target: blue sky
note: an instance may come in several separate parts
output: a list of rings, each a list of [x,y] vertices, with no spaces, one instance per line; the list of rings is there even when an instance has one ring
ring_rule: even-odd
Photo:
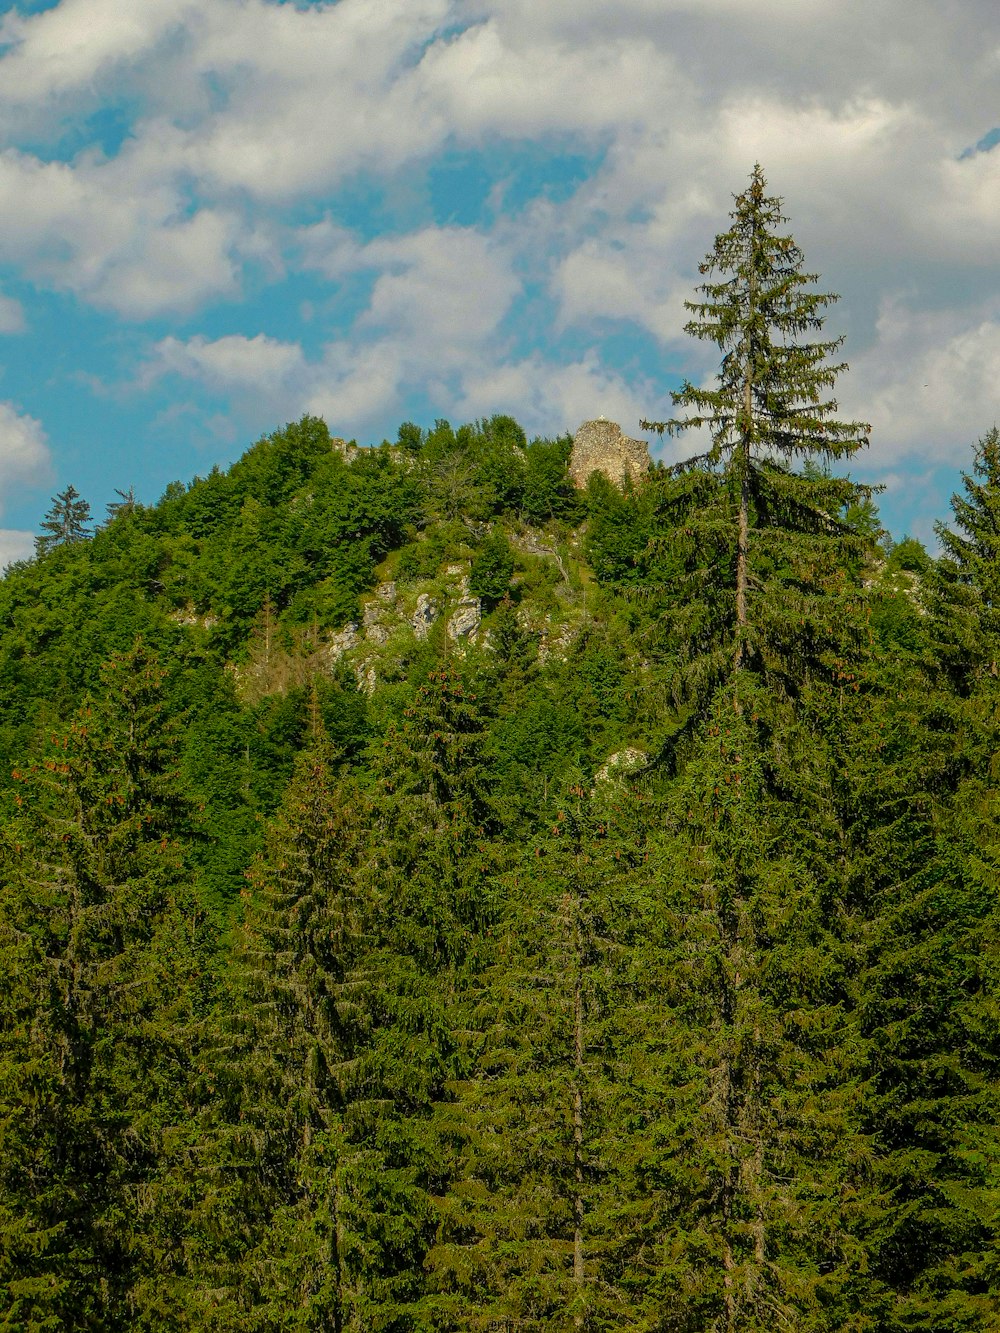
[[[826,331],[845,334],[850,371],[837,386],[844,413],[873,421],[873,446],[855,473],[886,484],[882,511],[894,531],[930,537],[977,439],[1000,417],[1000,10],[978,0],[574,0],[356,0],[282,4],[267,0],[48,0],[0,9],[0,526],[0,561],[24,553],[53,492],[72,482],[100,514],[117,487],[154,501],[168,483],[234,460],[254,438],[309,410],[325,416],[334,432],[366,442],[394,436],[398,423],[511,412],[533,433],[558,434],[602,413],[637,434],[639,417],[669,415],[669,389],[712,373],[711,352],[682,334],[698,266],[755,160],[760,160],[824,289],[840,292]]]

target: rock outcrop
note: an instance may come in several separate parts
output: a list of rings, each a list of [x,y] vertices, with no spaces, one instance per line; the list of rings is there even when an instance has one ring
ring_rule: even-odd
[[[458,601],[455,611],[449,620],[447,626],[448,637],[453,641],[465,638],[475,641],[481,622],[482,617],[481,600],[477,597],[468,596]]]
[[[647,751],[634,747],[627,747],[621,751],[611,754],[595,775],[595,782],[601,783],[623,778],[645,768],[650,760]]]
[[[618,487],[622,487],[626,479],[634,482],[640,480],[650,468],[650,458],[646,442],[625,436],[617,423],[600,418],[582,423],[575,435],[569,466],[569,474],[578,490],[584,488],[592,472],[600,472]]]
[[[421,641],[427,638],[438,614],[438,608],[436,603],[428,593],[424,592],[419,594],[414,612],[411,621],[412,628],[416,638]]]

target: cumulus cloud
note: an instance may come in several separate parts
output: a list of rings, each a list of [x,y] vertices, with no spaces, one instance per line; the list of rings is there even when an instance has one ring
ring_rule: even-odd
[[[183,23],[199,8],[189,0],[144,0],[140,6],[123,0],[64,0],[55,7],[30,16],[10,10],[0,24],[0,41],[9,48],[4,60],[4,100],[16,103],[55,98],[65,93],[88,88],[125,63],[146,56],[170,29]]]
[[[305,365],[301,346],[259,334],[251,338],[241,335],[228,335],[212,341],[197,335],[184,342],[172,336],[158,343],[146,371],[147,377],[173,373],[203,382],[210,387],[228,389],[235,388],[271,393],[290,380]]]
[[[641,418],[670,414],[661,392],[649,383],[627,379],[603,366],[593,351],[574,361],[558,366],[538,354],[496,369],[486,365],[468,374],[458,406],[461,417],[474,418],[517,407],[518,416],[529,432],[550,437],[574,430],[585,420],[603,416],[619,422],[627,434],[644,438],[638,424]],[[650,448],[657,457],[665,453],[655,436]],[[672,458],[676,451],[670,445],[666,452]]]
[[[0,528],[0,572],[14,562],[30,558],[34,552],[34,532],[15,529]]]
[[[375,265],[380,271],[361,324],[387,329],[414,339],[413,353],[422,359],[439,358],[443,352],[453,356],[455,352],[492,334],[507,311],[520,286],[507,257],[484,236],[473,229],[449,228],[427,228],[408,236],[372,242],[357,257],[358,266]]]
[[[7,495],[12,486],[18,484],[36,484],[46,479],[50,470],[50,455],[46,434],[39,420],[21,412],[11,402],[1,402],[0,407],[0,494]]]
[[[665,364],[700,376],[707,352],[682,334],[697,267],[755,159],[762,160],[810,262],[844,298],[828,327],[849,329],[856,410],[876,423],[877,459],[954,450],[989,407],[1000,296],[994,222],[1000,210],[1000,148],[963,156],[992,126],[983,109],[995,105],[1000,14],[989,0],[966,0],[962,7],[919,0],[617,0],[353,0],[303,5],[241,0],[63,0],[40,13],[8,12],[0,24],[0,121],[17,147],[0,154],[1,258],[31,279],[134,321],[192,313],[245,292],[249,274],[310,270],[320,287],[312,308],[333,311],[326,345],[312,354],[248,328],[224,338],[160,336],[143,378],[177,374],[234,403],[258,394],[272,411],[321,406],[346,423],[370,423],[414,389],[453,413],[505,405],[548,431],[571,423],[598,399],[627,421],[655,409],[653,385],[577,350],[616,322],[636,325],[661,347]],[[497,145],[588,153],[598,164],[566,198],[522,200],[479,227],[429,227],[424,216],[377,240],[330,221],[312,222],[349,182],[417,179],[446,149],[481,153],[486,164]],[[122,142],[63,151],[64,132],[110,98],[128,108]],[[362,308],[336,314],[340,284],[369,282]],[[566,359],[526,349],[568,333],[578,338]],[[18,310],[0,299],[0,332],[17,328]],[[535,338],[517,320],[548,320]]]
[[[498,330],[521,286],[502,250],[472,228],[427,228],[402,236],[359,245],[334,228],[319,227],[308,236],[312,264],[335,276],[375,271],[368,304],[354,323],[353,336],[330,339],[319,355],[309,359],[299,344],[260,335],[231,335],[212,340],[199,335],[183,340],[171,336],[159,341],[139,376],[142,384],[173,373],[244,401],[263,402],[287,415],[306,410],[329,415],[339,429],[362,429],[418,385],[433,398],[453,401],[465,376],[496,354]]]
[[[141,163],[134,174],[128,152],[109,163],[92,158],[77,164],[43,162],[31,155],[9,149],[0,155],[0,205],[6,220],[0,236],[0,258],[21,264],[25,273],[35,281],[84,296],[94,303],[138,319],[162,312],[189,309],[206,300],[233,293],[238,281],[235,253],[248,231],[235,214],[207,208],[187,216],[183,198],[169,182],[156,176]]]
[[[873,426],[873,447],[868,467],[895,463],[904,455],[920,457],[931,463],[968,463],[973,443],[1000,420],[997,386],[1000,381],[1000,310],[981,312],[971,321],[966,313],[914,311],[900,300],[886,300],[879,317],[877,339],[855,366],[846,401],[868,414]]]
[[[25,316],[23,307],[19,301],[0,293],[0,334],[12,334],[24,331],[26,324]]]

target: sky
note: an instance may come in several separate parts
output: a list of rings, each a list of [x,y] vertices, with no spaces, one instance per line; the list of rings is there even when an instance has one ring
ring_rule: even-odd
[[[670,389],[711,376],[718,357],[682,331],[702,260],[758,160],[823,291],[839,293],[824,332],[846,338],[838,393],[842,414],[872,422],[872,445],[852,474],[885,485],[880,507],[891,531],[930,539],[977,441],[1000,417],[1000,8],[994,0],[433,0],[22,0],[0,13],[0,564],[26,554],[52,495],[72,483],[100,518],[118,488],[153,503],[167,485],[233,462],[255,439],[308,412],[324,416],[334,434],[366,443],[395,438],[398,424],[511,413],[533,434],[558,435],[602,414],[639,436],[638,420],[671,416]],[[653,439],[654,452],[669,461],[685,447]]]

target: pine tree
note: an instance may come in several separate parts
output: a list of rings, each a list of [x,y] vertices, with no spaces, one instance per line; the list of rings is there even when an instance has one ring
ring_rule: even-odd
[[[433,1226],[432,1194],[446,1170],[432,1118],[453,1069],[452,1012],[480,906],[471,890],[483,879],[483,810],[476,753],[482,729],[475,702],[452,671],[435,671],[376,751],[374,792],[335,778],[333,756],[321,739],[304,753],[249,879],[244,923],[237,936],[225,1005],[217,1017],[198,1169],[202,1184],[191,1214],[202,1257],[187,1296],[211,1327],[331,1329],[341,1333],[410,1328],[424,1297],[423,1263]]]
[[[830,475],[821,465],[846,458],[867,443],[868,425],[837,420],[837,402],[829,393],[843,365],[830,362],[843,339],[821,340],[824,310],[836,297],[810,291],[817,275],[804,272],[802,250],[780,230],[785,221],[780,199],[767,195],[763,171],[756,165],[747,189],[735,199],[731,229],[719,235],[699,271],[710,279],[699,288],[704,300],[685,303],[693,316],[685,331],[717,345],[723,355],[715,387],[703,389],[687,381],[673,396],[675,405],[692,409],[688,415],[663,422],[642,422],[643,428],[673,435],[706,427],[711,438],[708,449],[671,470],[679,484],[665,486],[660,510],[682,570],[681,593],[689,605],[683,615],[698,617],[695,656],[687,655],[688,688],[703,696],[730,671],[750,666],[768,671],[774,684],[788,691],[829,640],[828,593],[842,576],[845,548],[854,534],[842,515],[868,493],[868,489]],[[722,565],[714,595],[705,580],[710,555]],[[686,587],[688,569],[694,574],[696,588]]]
[[[857,993],[870,1070],[865,1109],[873,1142],[873,1167],[888,1206],[869,1246],[871,1270],[882,1286],[886,1328],[983,1329],[995,1326],[1000,1154],[996,1131],[1000,1102],[1000,977],[996,968],[1000,869],[994,772],[1000,733],[996,675],[997,621],[992,604],[997,594],[998,439],[991,431],[977,446],[972,474],[964,476],[964,495],[952,497],[956,530],[938,527],[944,554],[902,592],[872,590],[873,622],[882,634],[859,677],[860,694],[849,693],[832,736],[842,779],[839,805],[852,890],[868,917]],[[900,611],[889,617],[883,604],[901,601],[909,613],[909,630],[899,633]]]
[[[935,590],[943,604],[940,609],[947,622],[939,641],[942,658],[957,674],[960,683],[967,679],[970,672],[987,666],[994,677],[997,673],[1000,650],[1000,431],[995,425],[975,446],[972,473],[962,473],[963,495],[952,495],[953,528],[939,522],[934,527],[942,548],[942,559],[938,562]]]
[[[625,1325],[628,1307],[605,1266],[605,1252],[618,1215],[610,1203],[617,1148],[608,1115],[617,1095],[608,1077],[626,1006],[627,943],[641,842],[634,803],[616,782],[592,793],[576,784],[546,811],[546,819],[504,879],[484,961],[468,995],[463,1039],[469,1066],[453,1086],[455,1102],[441,1109],[440,1121],[456,1146],[452,1181],[441,1202],[437,1241],[427,1260],[437,1292],[431,1303],[438,1329],[584,1329]]]
[[[90,504],[81,498],[75,488],[71,485],[53,498],[52,506],[41,523],[42,534],[35,538],[36,555],[41,556],[57,546],[74,544],[87,538],[90,534],[87,526],[91,520]]]
[[[357,829],[335,777],[335,756],[322,735],[298,759],[295,773],[268,831],[265,848],[248,872],[244,915],[234,941],[225,990],[208,1039],[205,1121],[193,1155],[202,1188],[192,1204],[190,1225],[200,1239],[194,1270],[178,1287],[177,1302],[198,1309],[206,1327],[249,1327],[257,1329],[347,1330],[365,1327],[359,1292],[370,1274],[353,1225],[350,1180],[357,1163],[349,1148],[346,1126],[351,1097],[351,1063],[357,1056],[365,1026],[364,980],[359,972],[363,927],[351,880]]]
[[[134,491],[134,487],[130,486],[127,491],[116,488],[115,493],[119,498],[107,504],[106,509],[108,523],[120,516],[129,516],[135,513],[137,503]]]
[[[391,1312],[423,1329],[437,1316],[424,1265],[438,1226],[436,1200],[446,1193],[456,1170],[450,1088],[467,1068],[465,1033],[496,910],[502,863],[484,745],[485,716],[481,700],[454,669],[442,667],[430,672],[398,726],[392,726],[372,758],[377,785],[373,794],[369,835],[374,849],[364,879],[364,893],[377,923],[377,950],[372,959],[376,1008],[383,1018],[373,1033],[368,1065],[371,1108],[370,1140],[381,1142],[386,1202],[395,1212],[397,1274],[384,1285],[387,1329]]]
[[[621,1083],[630,1089],[631,1119],[621,1119],[616,1136],[618,1216],[609,1266],[633,1306],[628,1328],[723,1333],[787,1326],[802,1330],[869,1329],[863,1231],[869,1217],[881,1217],[865,1177],[871,1148],[863,1130],[861,1100],[866,1068],[851,983],[857,944],[830,856],[831,820],[824,814],[827,765],[807,729],[785,728],[782,757],[798,772],[797,790],[776,789],[775,758],[760,708],[762,692],[744,680],[739,713],[730,694],[720,692],[704,725],[689,742],[684,769],[663,794],[662,827],[649,833],[648,885],[631,965],[637,979],[634,1028],[622,1043]]]
[[[140,644],[104,668],[104,697],[83,707],[66,732],[55,732],[44,754],[16,772],[18,814],[6,832],[0,916],[0,951],[7,983],[0,996],[0,1199],[0,1282],[10,1327],[27,1330],[142,1327],[146,1283],[172,1261],[169,1228],[164,1229],[158,1194],[165,1137],[190,1114],[190,1037],[205,985],[207,941],[184,855],[193,817],[178,781],[176,738],[164,720],[161,669]]]

